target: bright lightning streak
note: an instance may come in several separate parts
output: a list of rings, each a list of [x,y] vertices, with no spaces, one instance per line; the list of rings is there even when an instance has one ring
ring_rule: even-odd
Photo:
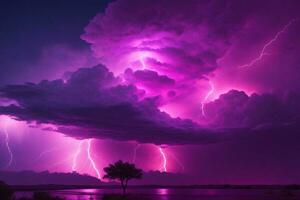
[[[138,143],[134,149],[132,162],[135,163],[136,159],[137,151],[140,147],[140,143],[139,145]]]
[[[84,141],[80,141],[76,152],[75,153],[73,157],[72,171],[76,171],[77,165],[77,160],[79,155],[81,151],[82,145]]]
[[[209,81],[210,89],[204,98],[204,99],[201,104],[201,108],[202,116],[206,118],[205,109],[205,104],[211,95],[213,94],[214,90],[214,84],[213,86],[212,82]]]
[[[140,54],[140,61],[142,65],[142,68],[143,70],[146,69],[145,59],[146,55],[142,52]]]
[[[158,147],[160,153],[163,159],[163,164],[161,170],[162,168],[164,172],[167,172],[167,161],[166,156],[162,148],[160,147]],[[145,55],[142,53],[140,53],[140,61],[142,65],[142,68],[143,70],[146,69],[146,65],[144,59],[145,59]],[[137,145],[134,150],[133,162],[135,162],[136,158],[136,154],[137,150],[139,147],[139,145]]]
[[[98,179],[101,179],[101,176],[99,171],[91,155],[91,151],[90,148],[91,150],[91,145],[92,139],[89,139],[88,142],[87,152],[88,154],[88,158],[90,161],[92,165],[92,166],[94,169],[97,175]]]
[[[167,159],[165,153],[162,148],[163,147],[159,147],[159,151],[163,159],[163,163],[162,168],[164,172],[167,172]]]
[[[239,66],[237,67],[240,68],[250,67],[252,66],[261,60],[262,60],[265,55],[267,55],[266,51],[268,47],[272,45],[280,36],[281,35],[290,27],[288,26],[291,26],[293,22],[297,20],[294,19],[292,20],[287,24],[279,31],[276,34],[272,39],[265,44],[260,52],[259,56],[253,59],[250,63]]]
[[[48,163],[47,168],[49,170],[51,170],[57,167],[58,166],[64,165],[65,163],[69,163],[70,161],[70,160],[74,159],[74,156],[69,156],[69,157],[65,159],[58,162],[53,163],[49,165]]]
[[[11,166],[11,165],[13,161],[13,154],[9,144],[9,135],[7,129],[7,120],[9,119],[5,120],[4,124],[3,131],[5,135],[5,141],[7,150],[9,154],[9,158],[10,157],[8,162],[7,167]]]
[[[46,155],[47,154],[48,154],[52,153],[61,149],[62,148],[55,147],[57,148],[52,148],[48,150],[46,150],[40,153],[39,155],[35,160],[36,162]]]
[[[179,160],[174,154],[169,152],[168,154],[172,156],[170,157],[174,157],[173,158],[177,163],[180,167],[182,172],[184,172],[185,169],[183,165]]]

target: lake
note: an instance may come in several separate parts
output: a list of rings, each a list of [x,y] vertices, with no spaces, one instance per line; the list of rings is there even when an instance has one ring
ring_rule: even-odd
[[[286,191],[288,190],[268,189],[182,189],[168,189],[163,188],[159,189],[128,189],[128,193],[132,196],[134,200],[201,200],[282,200],[293,200],[300,199],[300,191],[298,190]],[[110,194],[120,194],[122,190],[116,189],[74,189],[70,190],[53,190],[48,192],[54,196],[64,197],[67,200],[105,200],[111,198],[105,198],[105,195]],[[17,192],[16,195],[18,197],[25,196],[30,198],[33,192]]]

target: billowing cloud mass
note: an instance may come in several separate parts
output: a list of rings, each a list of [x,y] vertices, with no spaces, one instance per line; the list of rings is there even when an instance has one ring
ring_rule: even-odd
[[[105,66],[101,65],[91,68],[83,68],[71,74],[70,78],[64,82],[63,80],[43,81],[37,84],[29,83],[22,85],[9,85],[1,88],[0,93],[3,98],[13,99],[18,104],[0,107],[0,113],[15,116],[18,120],[56,125],[58,131],[77,138],[107,138],[126,141],[131,140],[136,140],[143,143],[168,144],[200,144],[219,141],[227,138],[231,133],[240,134],[249,132],[257,132],[256,127],[268,123],[280,125],[286,121],[296,120],[299,112],[299,96],[290,95],[282,102],[273,95],[253,95],[249,97],[244,92],[234,91],[221,95],[219,99],[207,105],[207,112],[209,119],[212,119],[211,126],[201,126],[192,121],[178,118],[173,118],[158,109],[159,97],[145,97],[144,92],[133,85],[122,85],[119,77],[115,77]]]
[[[0,107],[0,113],[13,116],[24,121],[55,125],[56,130],[77,138],[109,138],[122,141],[135,140],[144,143],[167,144],[199,144],[218,141],[234,137],[262,132],[275,133],[283,127],[291,131],[296,131],[299,123],[299,72],[299,57],[295,55],[299,51],[300,41],[296,36],[299,31],[298,15],[300,6],[298,1],[266,1],[262,5],[261,1],[250,1],[246,2],[238,0],[222,1],[190,0],[186,1],[176,0],[119,0],[110,3],[105,12],[97,14],[85,28],[81,38],[89,44],[94,55],[103,64],[90,68],[82,68],[67,75],[64,80],[60,79],[51,81],[46,80],[36,84],[32,83],[5,86],[0,89],[1,97],[16,102],[16,104]],[[258,62],[245,69],[239,67],[260,56],[261,51],[269,41],[272,41]]]
[[[126,69],[125,75],[131,74],[126,68],[130,68],[134,77],[132,81],[139,82],[135,85],[145,88],[148,95],[159,95],[163,98],[164,102],[172,103],[172,109],[167,109],[175,116],[194,118],[199,117],[199,109],[195,113],[195,108],[200,108],[202,100],[208,87],[207,76],[211,75],[217,68],[217,59],[223,56],[226,51],[229,47],[233,32],[238,31],[244,24],[245,20],[242,9],[235,16],[226,8],[231,5],[217,1],[198,1],[191,0],[183,3],[180,1],[151,1],[121,0],[110,4],[104,13],[98,13],[85,29],[82,39],[91,44],[91,48],[95,56],[113,72],[116,74],[123,74]],[[152,81],[148,81],[151,75]]]
[[[115,73],[121,73],[128,67],[135,69],[146,68],[155,70],[160,73],[173,77],[180,80],[187,79],[199,79],[213,72],[218,67],[217,60],[225,56],[233,45],[238,45],[243,36],[248,37],[243,40],[246,44],[240,53],[248,54],[244,48],[250,44],[251,40],[264,34],[270,37],[283,26],[291,20],[297,18],[299,2],[295,1],[268,1],[263,4],[259,1],[242,2],[238,0],[222,1],[208,1],[190,0],[183,2],[179,0],[172,1],[168,0],[156,0],[150,2],[146,0],[120,0],[110,4],[104,13],[99,13],[89,24],[86,28],[82,38],[89,43],[96,57],[97,57]],[[250,36],[246,35],[262,29],[262,33],[258,33]],[[282,18],[275,20],[279,23],[274,24],[275,13]],[[240,58],[236,64],[243,64],[244,61]],[[267,11],[274,14],[265,15]],[[262,26],[268,26],[266,31]],[[268,38],[260,38],[262,41]],[[250,26],[254,30],[249,30]]]
[[[185,120],[172,118],[166,113],[159,111],[156,105],[159,98],[143,98],[143,91],[139,91],[134,85],[119,85],[120,80],[116,77],[102,65],[91,68],[83,68],[73,73],[67,81],[63,83],[63,80],[43,81],[38,84],[29,83],[22,85],[9,85],[0,89],[2,97],[13,99],[19,104],[0,108],[0,113],[14,116],[18,119],[41,124],[52,124],[58,126],[58,131],[80,138],[110,138],[118,140],[137,140],[141,142],[156,143],[160,144],[163,143],[190,143],[194,141],[201,143],[213,142],[217,140],[215,133],[206,129],[200,127],[190,120]]]
[[[189,0],[184,2],[175,0],[150,1],[144,0],[121,0],[110,3],[104,13],[100,13],[93,18],[86,28],[81,38],[90,44],[94,55],[115,74],[132,74],[129,80],[146,91],[147,95],[160,95],[163,99],[161,109],[177,117],[191,118],[199,122],[203,121],[200,108],[202,103],[207,100],[206,95],[211,89],[212,82],[215,89],[214,99],[219,94],[224,93],[232,89],[243,90],[249,94],[253,92],[271,92],[288,88],[299,89],[297,81],[300,77],[297,65],[299,62],[297,54],[300,44],[299,37],[295,37],[299,31],[299,14],[300,2],[292,0],[288,1],[274,0],[267,1],[263,4],[259,1],[251,1],[245,2],[237,0],[223,1],[209,1]],[[254,70],[238,68],[243,65],[258,57],[264,45],[289,23],[291,23],[277,39],[278,41],[267,48],[264,57],[261,62],[255,63]],[[166,80],[174,80],[174,85],[161,81],[162,77]],[[146,81],[145,78],[150,76],[150,71],[152,81]]]
[[[223,94],[216,100],[207,104],[206,107],[206,112],[207,116],[211,121],[211,123],[221,127],[252,127],[269,125],[290,124],[297,124],[299,121],[300,106],[299,102],[300,98],[299,94],[295,93],[288,93],[282,96],[277,96],[273,94],[266,94],[260,95],[254,94],[248,97],[244,92],[232,90],[225,94]]]

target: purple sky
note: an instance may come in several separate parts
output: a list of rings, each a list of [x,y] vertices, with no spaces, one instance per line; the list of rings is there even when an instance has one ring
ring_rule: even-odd
[[[299,171],[300,161],[296,158],[299,150],[300,73],[299,69],[300,35],[300,2],[273,0],[262,3],[257,0],[245,2],[238,0],[221,1],[191,0],[186,1],[168,0],[153,1],[143,0],[118,0],[110,3],[90,1],[85,5],[77,4],[70,11],[67,3],[47,8],[45,13],[32,12],[44,7],[33,1],[27,13],[12,12],[17,16],[6,17],[2,22],[14,21],[8,29],[17,36],[6,36],[13,42],[6,45],[2,70],[9,75],[1,75],[0,102],[1,125],[0,146],[0,164],[3,169],[17,170],[30,169],[39,171],[44,170],[68,172],[74,170],[100,177],[104,166],[119,159],[134,162],[146,171],[154,170],[185,174],[195,178],[190,183],[265,183],[269,184],[300,183]],[[27,50],[25,45],[18,48],[19,30],[15,21],[22,13],[34,31],[24,31],[27,40],[33,40],[33,51]],[[34,17],[49,19],[53,24],[41,25]],[[18,52],[17,61],[13,59],[14,51]],[[83,17],[75,18],[80,10]],[[48,33],[41,32],[45,27],[49,29]],[[60,29],[70,24],[69,30]],[[94,8],[95,3],[100,9]]]

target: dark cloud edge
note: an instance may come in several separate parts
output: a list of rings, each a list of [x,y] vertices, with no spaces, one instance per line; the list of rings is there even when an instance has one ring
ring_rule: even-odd
[[[290,120],[291,123],[280,123],[276,121],[262,119],[262,120],[247,124],[241,127],[234,124],[230,121],[224,124],[220,123],[218,117],[225,117],[229,114],[240,118],[239,113],[228,113],[228,109],[236,110],[229,107],[237,104],[231,104],[232,99],[238,99],[244,106],[246,111],[249,104],[252,109],[258,104],[258,108],[265,104],[269,104],[269,101],[260,100],[253,104],[253,98],[261,98],[266,97],[262,95],[239,98],[243,93],[234,90],[222,95],[216,100],[207,106],[210,110],[217,111],[217,113],[210,112],[213,123],[209,126],[202,126],[189,120],[177,118],[171,118],[167,113],[159,111],[156,104],[156,98],[146,98],[140,99],[140,92],[134,85],[120,85],[119,78],[114,76],[104,65],[99,65],[91,68],[82,68],[72,73],[69,79],[65,81],[59,79],[51,81],[45,80],[37,84],[31,83],[16,85],[7,85],[0,88],[0,96],[18,103],[0,107],[0,114],[13,116],[15,119],[29,123],[35,122],[37,127],[42,128],[46,124],[56,125],[56,129],[51,128],[51,130],[63,133],[68,136],[80,139],[90,138],[109,139],[124,141],[137,141],[141,143],[153,143],[159,145],[163,144],[167,145],[206,144],[242,138],[262,133],[272,133],[276,134],[278,130],[285,131],[294,131],[298,130],[299,118],[292,116],[290,117],[298,119],[294,122]],[[274,108],[278,115],[285,117],[284,104],[278,104],[279,108]],[[297,115],[298,112],[293,109],[292,115]],[[267,99],[273,99],[266,95]],[[295,105],[299,109],[299,103]],[[247,120],[250,116],[244,116]],[[264,114],[267,118],[269,113]],[[274,111],[269,114],[273,115]],[[292,99],[295,100],[294,95]]]

